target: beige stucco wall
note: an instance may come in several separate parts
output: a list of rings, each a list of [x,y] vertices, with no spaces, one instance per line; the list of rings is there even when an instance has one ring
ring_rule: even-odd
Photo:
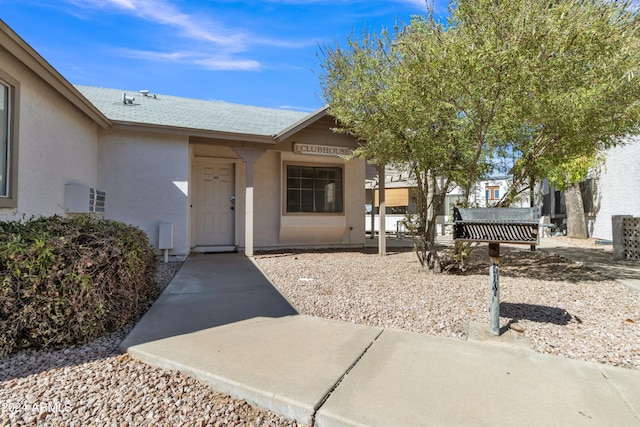
[[[174,223],[174,245],[170,255],[185,255],[189,253],[189,226],[188,207],[190,155],[188,137],[161,134],[115,130],[100,131],[99,158],[99,187],[106,191],[107,199],[105,217],[138,226],[147,233],[153,246],[158,249],[158,232],[160,223]]]
[[[297,154],[293,153],[293,145],[297,143],[355,148],[358,144],[350,135],[338,134],[331,130],[337,125],[331,117],[326,116],[277,145],[277,149],[281,150],[280,175],[278,182],[283,193],[284,191],[284,165],[288,163],[297,164],[339,165],[344,168],[343,182],[344,212],[340,214],[285,214],[281,205],[279,209],[280,225],[278,240],[280,245],[287,246],[343,245],[350,246],[364,246],[365,212],[365,161],[361,159],[354,159],[346,161],[339,157],[329,157],[313,155]]]
[[[96,188],[97,182],[97,138],[98,126],[34,73],[0,46],[0,69],[20,83],[19,116],[19,129],[18,204],[17,209],[0,209],[0,220],[14,220],[34,216],[64,215],[64,196],[65,184],[74,183]]]
[[[345,162],[342,158],[296,154],[292,153],[293,142],[324,145],[337,145],[355,147],[355,141],[351,138],[331,132],[327,121],[323,120],[275,146],[263,145],[264,152],[256,162],[254,169],[254,248],[334,246],[360,246],[364,245],[365,164],[364,160],[356,159]],[[344,168],[344,212],[337,214],[288,214],[284,212],[283,203],[285,165],[288,163],[306,165],[323,165],[340,166]],[[243,248],[245,243],[244,237],[246,166],[231,147],[241,147],[243,143],[228,141],[211,141],[207,143],[201,140],[191,145],[192,158],[234,159],[236,163],[236,229],[235,240],[238,247]]]
[[[255,166],[254,173],[254,212],[259,213],[254,218],[254,246],[259,247],[279,246],[278,236],[280,220],[281,206],[281,159],[280,152],[276,151],[268,151],[260,157]]]

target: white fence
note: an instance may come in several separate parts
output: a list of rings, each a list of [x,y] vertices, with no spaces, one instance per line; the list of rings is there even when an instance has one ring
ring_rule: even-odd
[[[399,237],[407,236],[409,233],[403,223],[406,217],[404,214],[385,214],[385,228],[386,234],[393,234]],[[370,214],[365,214],[365,232],[369,234],[371,233],[372,225],[371,221],[372,221]],[[444,217],[442,216],[438,216],[436,234],[442,234],[443,229]],[[379,224],[379,216],[377,213],[374,217],[374,221],[373,228],[375,233],[379,234],[380,229]],[[447,234],[451,234],[451,227],[446,227]]]

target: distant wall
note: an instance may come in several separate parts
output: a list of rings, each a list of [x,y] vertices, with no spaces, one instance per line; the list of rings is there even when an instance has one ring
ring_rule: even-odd
[[[606,153],[606,161],[598,183],[599,207],[596,203],[597,214],[591,235],[596,238],[610,240],[612,239],[612,215],[623,215],[640,216],[640,138],[630,139],[626,145],[610,149]]]

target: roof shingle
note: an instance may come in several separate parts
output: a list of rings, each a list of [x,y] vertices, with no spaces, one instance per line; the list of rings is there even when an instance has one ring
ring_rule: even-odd
[[[309,116],[308,113],[279,109],[250,106],[217,101],[212,101],[155,94],[144,95],[139,92],[79,85],[74,86],[107,117],[114,122],[163,126],[205,131],[231,133],[271,137]],[[135,99],[132,104],[123,104],[123,93]]]

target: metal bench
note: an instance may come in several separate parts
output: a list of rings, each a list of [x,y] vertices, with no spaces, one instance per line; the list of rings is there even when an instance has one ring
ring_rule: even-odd
[[[454,240],[474,242],[526,244],[533,245],[539,244],[539,207],[525,208],[454,208]]]
[[[454,242],[482,242],[489,243],[490,271],[490,286],[491,290],[490,307],[490,332],[495,335],[499,335],[499,269],[500,243],[524,244],[531,245],[532,251],[539,242],[539,211],[538,207],[526,208],[460,208],[454,207]]]

